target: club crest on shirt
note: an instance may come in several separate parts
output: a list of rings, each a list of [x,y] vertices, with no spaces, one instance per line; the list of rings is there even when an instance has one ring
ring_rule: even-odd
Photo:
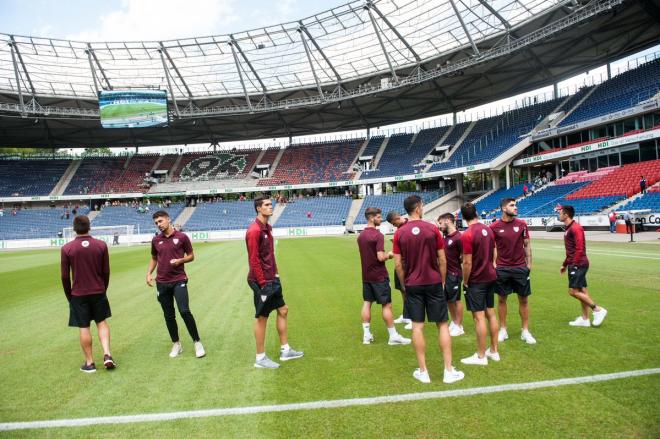
[[[453,240],[449,239],[448,242],[448,246],[451,246],[453,244]]]
[[[485,238],[488,234],[487,232],[486,229],[483,229],[482,232],[482,234]]]
[[[174,244],[177,245],[179,241],[179,240],[178,238],[174,238],[173,241]]]
[[[519,232],[520,228],[518,226],[514,226],[513,228],[514,232]]]
[[[161,245],[165,242],[163,241],[159,241],[159,243],[157,244]]]
[[[411,230],[412,234],[415,235],[419,235],[420,231],[421,230],[417,227],[413,227]]]
[[[500,233],[504,233],[505,232],[504,229],[500,229],[499,231]]]
[[[81,245],[86,248],[89,247],[89,241],[82,241]]]

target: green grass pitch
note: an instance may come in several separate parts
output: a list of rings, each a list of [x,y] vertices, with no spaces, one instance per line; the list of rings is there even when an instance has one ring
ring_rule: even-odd
[[[68,308],[59,282],[59,250],[0,253],[0,422],[137,414],[379,396],[556,379],[660,367],[660,244],[587,243],[591,265],[588,277],[591,294],[611,312],[601,328],[572,328],[566,324],[579,314],[579,304],[566,293],[567,279],[558,274],[564,251],[562,241],[534,240],[533,294],[531,298],[531,329],[539,344],[530,347],[519,340],[519,321],[515,298],[510,298],[509,340],[501,345],[502,361],[484,368],[460,365],[459,359],[475,352],[474,327],[466,315],[466,336],[453,339],[454,364],[466,373],[466,379],[451,386],[441,383],[441,358],[432,327],[427,327],[428,360],[432,383],[426,386],[411,378],[416,362],[411,346],[388,346],[378,307],[374,307],[372,326],[377,341],[371,346],[362,346],[360,318],[361,294],[359,258],[354,237],[279,239],[276,251],[286,300],[290,307],[290,344],[305,351],[305,358],[285,363],[278,371],[254,369],[253,318],[252,294],[246,283],[247,262],[244,241],[195,244],[196,260],[187,266],[191,304],[208,355],[196,360],[182,320],[178,320],[185,353],[177,359],[168,358],[170,343],[155,292],[143,283],[150,251],[146,246],[111,248],[111,285],[108,293],[113,312],[110,322],[113,351],[119,368],[88,375],[77,371],[83,360],[76,330],[67,327]],[[657,437],[660,432],[660,376],[652,375],[593,384],[371,406],[181,420],[177,421],[7,432],[13,437],[194,437],[488,437]],[[266,351],[274,358],[279,347],[273,321],[269,323]],[[93,340],[98,365],[102,361],[98,339]],[[395,314],[401,311],[400,295],[394,294]]]
[[[165,104],[159,104],[146,102],[144,103],[118,104],[109,105],[102,107],[100,111],[102,119],[128,119],[136,117],[145,116],[152,114],[161,114],[165,113],[167,108]]]

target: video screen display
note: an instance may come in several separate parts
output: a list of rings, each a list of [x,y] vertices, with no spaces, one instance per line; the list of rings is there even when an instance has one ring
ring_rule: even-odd
[[[129,91],[99,91],[100,120],[103,128],[137,128],[157,126],[166,126],[168,122],[167,92],[159,90],[133,90]]]

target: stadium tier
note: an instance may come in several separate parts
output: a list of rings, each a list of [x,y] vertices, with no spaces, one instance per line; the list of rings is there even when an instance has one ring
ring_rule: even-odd
[[[572,172],[563,177],[556,180],[555,184],[559,185],[563,184],[583,182],[592,182],[600,180],[601,178],[618,169],[618,166],[607,167],[601,168],[593,172],[583,171],[578,171]]]
[[[107,226],[124,225],[135,225],[134,233],[153,233],[157,230],[152,218],[153,212],[162,209],[157,205],[152,203],[149,207],[149,211],[139,212],[136,207],[126,206],[111,206],[103,207],[97,216],[92,220],[91,227]],[[184,208],[184,204],[173,204],[168,208],[164,208],[169,214],[173,223]]]
[[[57,238],[59,233],[65,228],[72,226],[73,218],[73,214],[70,208],[70,218],[63,217],[65,208],[52,208],[18,209],[14,215],[11,209],[4,209],[3,215],[0,215],[0,240],[21,239],[52,238]],[[89,210],[87,207],[78,207],[77,214],[82,215],[87,214]]]
[[[565,197],[569,194],[580,189],[588,183],[569,183],[561,185],[551,185],[533,194],[522,199],[517,202],[518,210],[518,216],[522,218],[533,217],[542,217],[555,215],[557,204],[562,205]]]
[[[632,70],[627,71],[599,85],[594,92],[560,123],[560,126],[566,126],[578,122],[587,120],[635,106],[641,102],[650,99],[660,91],[660,58]]]
[[[660,186],[656,186],[649,189],[647,193],[638,198],[635,199],[620,207],[618,210],[644,210],[649,209],[654,212],[660,212]]]
[[[380,136],[374,136],[370,138],[361,156],[371,156],[375,158],[386,136],[378,135]]]
[[[109,182],[110,192],[118,193],[125,192],[144,192],[147,188],[143,187],[144,183],[145,174],[149,174],[151,170],[156,163],[159,157],[158,155],[135,155],[131,157],[127,167],[123,172],[120,178]]]
[[[357,216],[354,221],[354,224],[366,224],[367,221],[364,215],[365,212],[368,207],[376,207],[382,210],[383,221],[390,211],[396,211],[403,215],[406,213],[403,207],[403,203],[404,199],[411,195],[419,195],[426,205],[443,195],[443,192],[437,191],[430,191],[428,192],[403,192],[381,195],[369,195],[365,197],[362,205]]]
[[[285,149],[278,165],[271,178],[258,181],[259,186],[265,186],[279,184],[299,184],[345,180],[351,179],[354,174],[349,168],[365,139],[355,139],[341,142],[335,142],[315,144],[293,145]]]
[[[184,225],[184,230],[189,231],[214,230],[229,230],[246,229],[255,218],[254,202],[250,201],[233,201],[206,203],[197,205],[193,214]]]
[[[62,160],[44,159],[42,160],[0,160],[0,196],[4,197],[21,196],[49,195],[69,166],[71,160]]]
[[[120,178],[124,170],[127,157],[102,157],[100,158],[84,158],[66,189],[63,195],[72,195],[102,193],[109,193],[113,192],[112,187]]]
[[[647,161],[625,165],[609,173],[603,177],[589,185],[567,197],[570,201],[575,198],[586,198],[616,196],[623,198],[630,197],[641,191],[639,183],[642,175],[646,178],[649,187],[660,180],[660,160]]]
[[[213,180],[222,179],[238,179],[245,178],[252,168],[253,168],[261,150],[247,150],[243,151],[221,151],[197,155],[191,160],[186,160],[186,164],[182,167],[177,179],[181,181]]]
[[[500,203],[503,198],[517,198],[523,195],[523,191],[524,183],[512,186],[508,189],[504,188],[497,190],[476,203],[477,211],[480,215],[482,211],[489,213],[500,208]]]
[[[321,197],[299,198],[293,199],[288,202],[281,216],[277,220],[274,225],[276,227],[307,227],[320,226],[343,225],[348,216],[352,201],[351,197],[339,196],[334,196],[330,197]]]

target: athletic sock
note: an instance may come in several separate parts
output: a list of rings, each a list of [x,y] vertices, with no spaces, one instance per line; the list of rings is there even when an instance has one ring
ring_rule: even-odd
[[[388,328],[389,336],[392,337],[398,334],[397,333],[395,326]]]
[[[596,310],[594,309],[598,306],[594,303],[591,305],[588,306],[593,310]]]
[[[281,351],[284,352],[288,352],[290,349],[290,347],[288,343],[287,344],[281,345]]]
[[[264,353],[256,354],[256,361],[258,361],[263,360],[266,356],[265,351]]]
[[[365,335],[370,334],[370,323],[362,323],[363,329]]]

